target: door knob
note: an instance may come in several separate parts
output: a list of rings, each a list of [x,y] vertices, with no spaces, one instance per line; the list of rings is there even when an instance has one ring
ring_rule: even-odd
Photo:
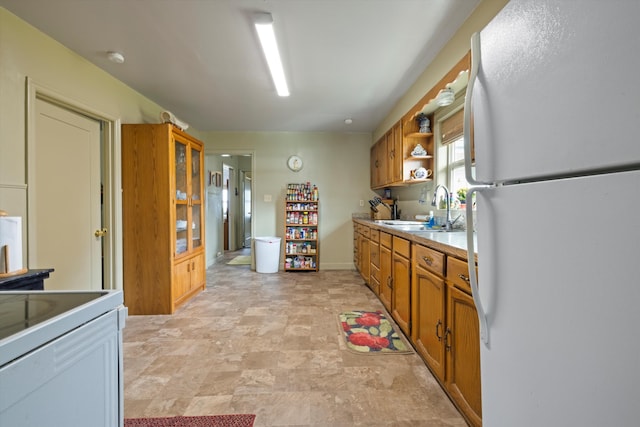
[[[94,232],[95,237],[101,237],[106,235],[107,233],[107,229],[105,228],[101,228],[103,229],[99,229]]]

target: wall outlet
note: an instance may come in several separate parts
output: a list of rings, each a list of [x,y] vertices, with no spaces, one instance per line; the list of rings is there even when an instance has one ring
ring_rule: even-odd
[[[272,202],[272,195],[266,194],[264,196],[264,202]]]
[[[364,200],[360,200],[359,202],[359,206],[362,206],[360,207],[364,206]]]

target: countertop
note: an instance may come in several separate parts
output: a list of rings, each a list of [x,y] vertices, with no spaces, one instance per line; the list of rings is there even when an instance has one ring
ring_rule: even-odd
[[[376,222],[370,219],[353,216],[352,219],[355,222],[411,241],[466,261],[468,260],[466,233],[465,231],[444,232],[423,230],[424,231],[404,231],[391,226]],[[475,232],[474,235],[474,248],[476,249],[475,260],[477,263],[477,242]]]

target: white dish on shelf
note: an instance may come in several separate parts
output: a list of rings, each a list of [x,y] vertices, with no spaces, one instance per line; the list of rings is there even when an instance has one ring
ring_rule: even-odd
[[[432,173],[431,170],[428,170],[423,167],[422,167],[415,170],[414,175],[415,179],[425,179],[429,177]]]
[[[416,157],[425,156],[427,155],[427,151],[423,148],[421,144],[417,144],[416,146],[411,153],[412,156]]]

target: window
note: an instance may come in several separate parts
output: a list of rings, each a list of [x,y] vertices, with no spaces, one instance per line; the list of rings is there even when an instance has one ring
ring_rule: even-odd
[[[460,96],[451,106],[442,109],[436,115],[437,130],[436,130],[438,149],[438,155],[439,161],[438,166],[440,179],[439,183],[446,185],[450,192],[457,196],[459,190],[464,190],[470,186],[466,180],[464,164],[465,155],[464,151],[463,130],[464,110],[463,106],[464,96]]]
[[[465,177],[464,160],[464,142],[462,137],[460,137],[447,145],[448,153],[448,184],[447,186],[453,194],[457,194],[458,190],[465,189],[469,187]]]

